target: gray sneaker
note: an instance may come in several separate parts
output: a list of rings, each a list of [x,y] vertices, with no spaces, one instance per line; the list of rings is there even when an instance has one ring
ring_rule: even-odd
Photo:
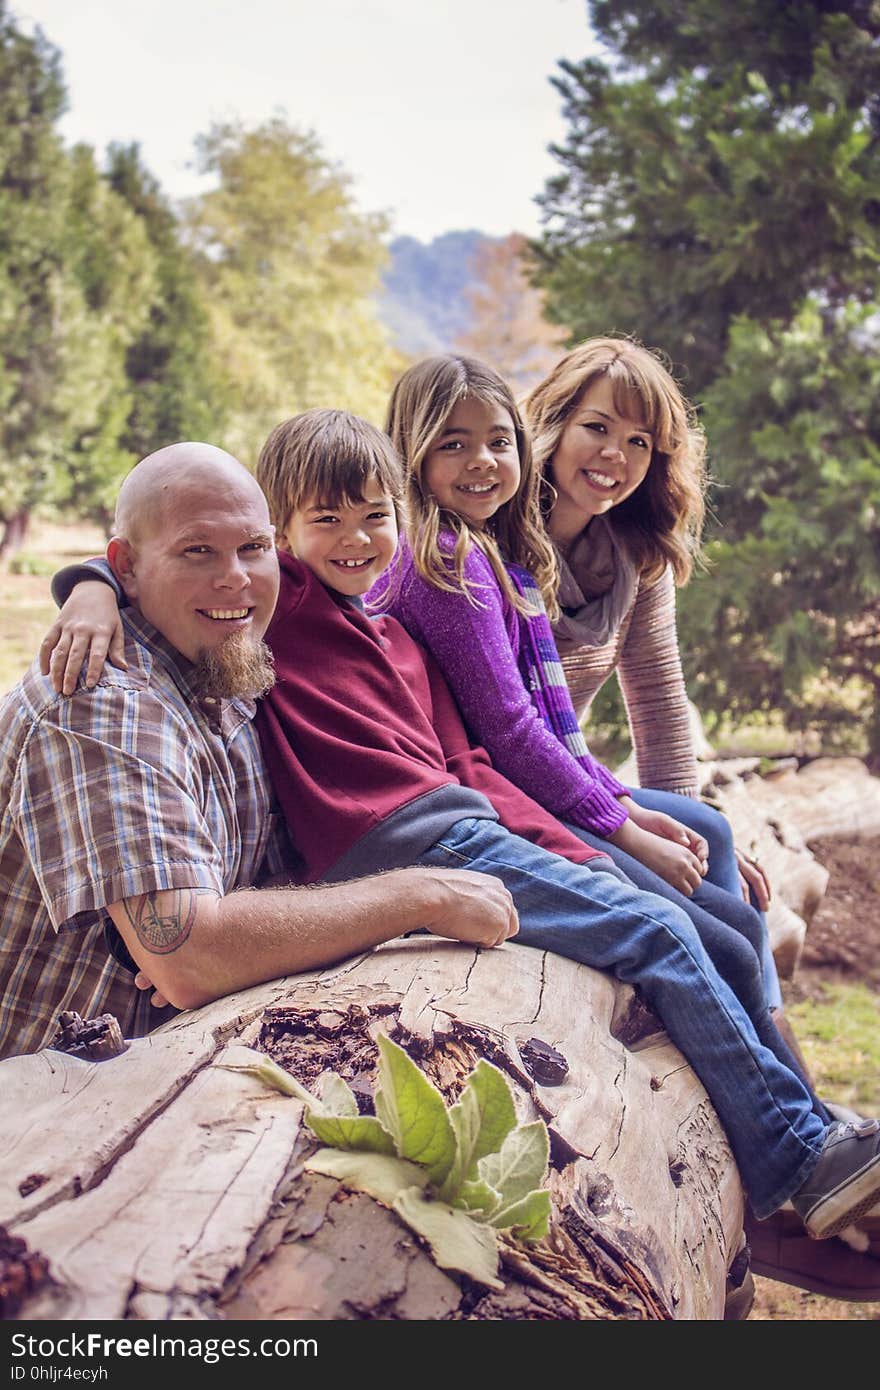
[[[815,1239],[832,1237],[873,1207],[880,1198],[880,1121],[873,1119],[852,1123],[838,1123],[828,1129],[820,1156],[808,1180],[791,1198],[792,1205],[803,1221],[809,1235]]]

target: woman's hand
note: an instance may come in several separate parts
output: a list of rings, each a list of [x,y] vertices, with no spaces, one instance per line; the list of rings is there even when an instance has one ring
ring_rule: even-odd
[[[753,894],[758,908],[762,912],[766,912],[770,904],[771,890],[769,879],[758,859],[753,855],[747,855],[735,847],[735,851],[744,901],[750,902],[750,889]]]
[[[75,690],[83,663],[88,656],[85,684],[90,689],[96,684],[107,661],[119,669],[128,669],[124,653],[124,633],[115,594],[110,585],[100,580],[92,581],[86,580],[75,586],[41,644],[39,654],[41,673],[50,675],[55,691],[70,696]]]

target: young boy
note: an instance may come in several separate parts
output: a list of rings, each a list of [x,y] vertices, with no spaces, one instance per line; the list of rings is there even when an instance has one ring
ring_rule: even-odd
[[[560,953],[638,985],[702,1081],[723,1123],[756,1217],[766,1217],[790,1199],[814,1238],[833,1236],[880,1200],[880,1124],[832,1125],[822,1103],[811,1093],[768,1015],[754,947],[739,938],[724,948],[750,962],[737,995],[719,974],[690,919],[676,904],[640,891],[585,856],[584,847],[497,773],[482,750],[472,748],[445,685],[422,651],[393,619],[367,617],[359,600],[393,555],[402,495],[399,467],[383,434],[344,412],[312,411],[279,425],[262,450],[257,471],[275,524],[281,571],[280,597],[266,637],[275,657],[276,683],[260,704],[258,724],[263,752],[302,864],[302,881],[337,881],[368,872],[414,864],[466,868],[493,874],[509,888],[519,915],[518,943]]]

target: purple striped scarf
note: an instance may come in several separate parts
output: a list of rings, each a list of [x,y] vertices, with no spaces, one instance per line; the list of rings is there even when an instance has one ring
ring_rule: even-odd
[[[524,601],[527,611],[525,615],[520,612],[522,634],[521,661],[525,667],[525,679],[532,701],[546,726],[591,776],[595,776],[597,764],[590,754],[576,715],[540,589],[534,577],[523,567],[507,562],[505,568],[515,588]]]

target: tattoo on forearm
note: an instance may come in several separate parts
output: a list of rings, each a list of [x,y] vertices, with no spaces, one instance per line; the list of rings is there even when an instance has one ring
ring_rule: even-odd
[[[206,889],[188,888],[179,890],[164,890],[158,893],[145,895],[137,904],[133,911],[125,904],[126,915],[141,945],[150,953],[162,955],[172,953],[181,947],[190,936],[195,921],[197,897],[211,891]]]

